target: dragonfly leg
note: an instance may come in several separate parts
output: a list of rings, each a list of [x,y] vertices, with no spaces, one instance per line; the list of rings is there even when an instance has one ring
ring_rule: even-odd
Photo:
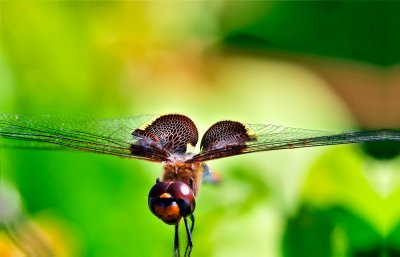
[[[191,225],[190,229],[191,235],[194,229],[194,227],[195,219],[194,214],[190,215],[189,217],[191,221]]]
[[[189,217],[191,221],[190,234],[192,234],[194,229],[195,218],[193,214],[189,216]],[[186,256],[189,249],[189,244],[187,244],[185,252],[185,256]]]
[[[195,218],[193,214],[190,216],[190,218],[192,223],[191,227],[191,231],[190,229],[191,233],[192,233],[194,229]]]
[[[193,246],[192,239],[192,234],[191,236],[194,226],[194,216],[192,215],[190,215],[190,218],[192,223],[190,229],[189,228],[187,217],[184,217],[185,229],[186,229],[187,237],[187,244],[184,257],[190,257]]]
[[[179,248],[179,224],[177,224],[176,226],[175,224],[175,228],[174,245],[174,257],[180,257]]]

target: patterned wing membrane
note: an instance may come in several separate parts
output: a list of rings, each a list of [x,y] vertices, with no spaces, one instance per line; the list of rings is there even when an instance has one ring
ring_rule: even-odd
[[[250,141],[255,140],[254,136],[250,135],[244,124],[234,121],[220,121],[210,127],[205,133],[202,139],[200,147],[202,152],[204,152],[221,149],[228,148],[232,149],[235,148],[239,150],[246,144],[244,143]]]
[[[285,126],[249,124],[241,124],[246,131],[241,130],[237,134],[246,139],[246,134],[248,140],[238,140],[234,143],[224,144],[225,140],[224,137],[231,138],[232,131],[227,132],[225,127],[216,126],[218,123],[210,128],[210,130],[214,127],[213,131],[206,133],[202,141],[203,148],[200,153],[194,156],[192,161],[204,161],[236,155],[255,152],[297,148],[330,145],[345,144],[378,141],[400,141],[400,131],[381,130],[366,132],[346,132],[338,133],[304,129],[284,127]],[[213,145],[213,147],[208,146]]]
[[[62,149],[62,150],[75,149],[124,157],[143,159],[151,161],[164,161],[167,157],[164,153],[156,149],[135,144],[140,139],[131,135],[133,131],[154,117],[154,115],[145,115],[129,118],[97,120],[85,117],[69,117],[45,115],[40,116],[8,114],[0,113],[0,147],[17,148]],[[132,153],[140,151],[140,155]]]
[[[177,114],[166,115],[160,116],[144,129],[137,129],[131,134],[139,138],[135,145],[147,147],[170,153],[178,153],[182,154],[186,153],[188,144],[195,146],[198,140],[198,131],[193,121],[189,118],[183,115]]]

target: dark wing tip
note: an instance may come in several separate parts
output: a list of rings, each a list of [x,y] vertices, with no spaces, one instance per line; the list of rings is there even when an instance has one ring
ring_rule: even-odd
[[[173,153],[186,153],[187,148],[187,144],[194,146],[197,144],[198,138],[198,131],[196,126],[190,118],[184,115],[178,114],[167,114],[159,117],[149,124],[143,129],[137,129],[131,133],[135,136],[140,138],[135,144],[145,146],[143,145]]]
[[[205,133],[202,139],[200,147],[202,152],[213,150],[221,149],[229,147],[244,147],[246,142],[255,140],[255,136],[250,134],[249,131],[243,123],[235,121],[226,120],[224,121],[220,121],[211,126]]]

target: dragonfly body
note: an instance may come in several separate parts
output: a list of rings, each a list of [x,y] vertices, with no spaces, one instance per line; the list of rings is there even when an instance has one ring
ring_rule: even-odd
[[[196,162],[194,163],[179,162],[175,163],[164,163],[164,169],[162,177],[162,181],[173,181],[182,182],[186,184],[190,187],[196,197],[198,194],[199,189],[203,176],[203,172],[204,168],[203,163]]]
[[[49,148],[49,145],[55,145],[54,149],[74,149],[163,163],[164,167],[164,172],[150,191],[148,199],[149,208],[156,216],[168,224],[175,225],[174,255],[179,256],[179,243],[178,228],[180,221],[184,220],[188,241],[184,256],[190,256],[193,244],[191,236],[194,224],[195,199],[198,195],[200,185],[204,176],[208,175],[210,171],[205,162],[210,160],[243,154],[256,152],[306,147],[380,141],[400,141],[400,131],[380,130],[365,132],[344,132],[338,133],[260,124],[247,124],[235,121],[220,121],[211,126],[204,134],[200,143],[200,153],[188,153],[188,146],[196,146],[199,137],[196,126],[190,118],[179,114],[171,114],[159,116],[140,116],[132,118],[103,120],[83,119],[70,121],[66,118],[60,117],[42,116],[38,117],[26,115],[0,114],[0,146],[7,147]],[[189,227],[188,218],[192,223]]]
[[[148,204],[152,213],[169,225],[175,225],[174,255],[179,257],[179,234],[178,230],[179,224],[182,218],[184,219],[188,240],[185,255],[190,256],[191,251],[193,246],[191,234],[194,227],[194,219],[193,212],[195,209],[195,199],[198,193],[201,182],[203,177],[204,171],[208,171],[206,164],[199,162],[185,162],[185,160],[189,160],[193,155],[191,154],[184,155],[172,156],[171,160],[164,163],[164,169],[161,180],[157,179],[156,183],[150,191],[148,198]],[[189,229],[187,218],[189,217],[192,222],[191,228]]]

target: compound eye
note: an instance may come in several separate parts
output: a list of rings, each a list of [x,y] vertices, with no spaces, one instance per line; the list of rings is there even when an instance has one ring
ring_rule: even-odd
[[[172,182],[157,182],[152,188],[149,193],[148,200],[148,205],[153,214],[168,224],[178,224],[181,218],[179,207],[176,201],[171,194],[167,192],[169,186]]]
[[[149,193],[149,198],[156,198],[160,197],[163,193],[167,192],[168,186],[171,184],[167,182],[157,182],[151,189]]]
[[[194,212],[195,205],[195,201],[194,194],[190,187],[184,183],[180,182],[159,182],[154,185],[150,191],[148,198],[148,203],[149,207],[153,214],[168,224],[178,224],[181,218],[189,215]]]
[[[185,217],[189,215],[194,212],[195,206],[195,199],[194,194],[190,187],[186,184],[181,182],[174,182],[169,185],[169,186],[167,190],[176,201],[177,205],[178,204],[181,216]]]

